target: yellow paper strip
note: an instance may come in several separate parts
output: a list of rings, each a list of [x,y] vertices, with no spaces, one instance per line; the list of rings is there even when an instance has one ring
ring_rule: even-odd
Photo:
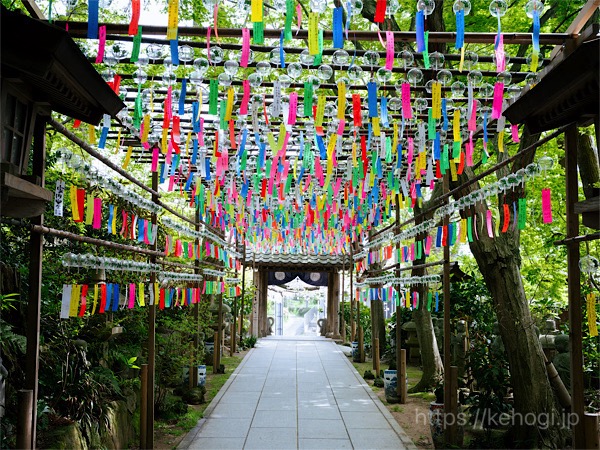
[[[81,285],[73,284],[71,292],[71,299],[69,313],[69,317],[77,317],[78,314],[79,304],[81,293]]]
[[[310,12],[309,15],[308,40],[309,52],[310,55],[315,55],[319,54],[318,36],[319,26],[319,14],[314,12]]]
[[[263,0],[251,0],[251,21],[254,22],[263,22]]]
[[[168,128],[166,128],[162,130],[161,150],[161,151],[163,154],[167,154],[168,148]]]
[[[90,145],[96,145],[96,137],[95,128],[93,125],[89,124],[88,125],[88,140]]]
[[[460,111],[457,107],[454,112],[453,121],[453,138],[454,142],[460,142],[461,140],[460,119]]]
[[[150,121],[150,116],[151,115],[147,114],[144,116],[143,123],[143,132],[141,138],[141,142],[144,143],[148,142],[148,138],[151,126]]]
[[[227,121],[231,120],[234,101],[234,89],[233,87],[229,87],[227,95],[227,104],[225,116],[225,121]]]
[[[72,216],[74,221],[79,221],[80,219],[78,206],[77,197],[77,188],[71,184],[70,189],[70,200],[71,204]]]
[[[452,181],[457,181],[457,170],[455,162],[452,160],[450,160],[450,164],[451,176]]]
[[[498,134],[497,140],[498,146],[498,151],[502,153],[504,152],[504,143],[503,145],[504,137],[504,130],[501,130]]]
[[[127,150],[127,152],[125,158],[123,162],[122,167],[123,170],[127,170],[128,165],[129,165],[133,149],[132,145],[131,147],[130,145]]]
[[[373,135],[377,137],[379,137],[381,134],[380,125],[380,121],[379,117],[373,117],[372,119],[371,117]]]
[[[346,87],[345,82],[341,81],[337,83],[338,89],[338,105],[337,118],[340,120],[345,120],[346,100]]]
[[[144,289],[144,283],[138,283],[138,303],[141,307],[145,306]]]
[[[94,284],[93,304],[91,315],[95,314],[97,307],[98,301],[98,297],[99,291],[98,284]]]
[[[315,122],[315,127],[321,127],[323,122],[324,117],[324,113],[326,98],[324,94],[319,94],[318,99],[317,106],[317,110]]]
[[[463,45],[461,48],[461,52],[459,66],[459,73],[462,73],[463,69],[464,61],[465,50],[465,46]]]
[[[432,119],[441,119],[441,82],[432,82]]]
[[[116,235],[117,233],[117,226],[116,228],[117,222],[117,207],[115,204],[114,210],[114,214],[112,223],[112,227],[111,234]]]
[[[392,154],[393,154],[397,155],[398,145],[398,125],[397,121],[394,121],[393,126],[393,137],[392,150]]]
[[[173,40],[177,39],[178,23],[179,4],[179,0],[169,0],[168,9],[168,21],[166,39],[169,40]]]
[[[120,151],[121,139],[121,133],[122,131],[120,127],[118,129],[118,134],[116,142],[115,150],[114,154],[116,155]]]
[[[189,149],[191,141],[192,136],[192,132],[190,131],[189,131],[186,138],[185,151],[185,155],[188,156],[189,156]]]

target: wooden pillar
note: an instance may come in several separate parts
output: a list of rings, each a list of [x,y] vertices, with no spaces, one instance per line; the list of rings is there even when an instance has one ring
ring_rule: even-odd
[[[331,326],[332,338],[338,340],[342,338],[339,331],[340,318],[339,314],[340,308],[340,275],[337,269],[333,271],[333,281],[332,304],[332,322]]]
[[[245,297],[245,284],[246,268],[245,261],[246,263],[245,237],[242,238],[243,244],[243,251],[242,274],[242,284],[240,312],[239,327],[239,338],[240,347],[241,349],[244,335],[243,329],[244,325],[244,311],[245,303],[244,305]]]
[[[260,281],[261,273],[260,271],[253,270],[253,282],[255,291],[252,305],[252,317],[250,321],[250,335],[258,336],[258,313]]]
[[[445,426],[445,438],[446,444],[454,444],[456,421],[456,417],[451,419],[449,415],[453,414],[451,401],[452,391],[450,342],[451,334],[450,311],[450,245],[445,245],[443,251],[444,256],[443,273],[444,314],[444,347],[443,351],[444,359],[444,407],[445,417],[447,417],[451,426]],[[446,174],[443,179],[443,193],[446,194],[449,190],[449,174]],[[449,223],[449,215],[443,217],[443,225],[447,227]]]
[[[345,261],[344,261],[342,270],[341,287],[340,292],[341,304],[341,308],[342,314],[338,315],[340,321],[341,337],[342,342],[345,343],[347,340],[346,331],[345,316],[344,318],[345,310],[345,303],[344,299],[345,291]]]
[[[148,381],[148,364],[142,364],[140,373],[141,375],[140,410],[140,448],[144,450],[147,446],[146,444],[147,434],[147,403]]]
[[[326,318],[325,337],[333,337],[333,307],[334,299],[333,301],[334,293],[334,272],[330,271],[328,274],[327,299],[326,300]]]
[[[353,271],[354,267],[353,252],[353,246],[351,241],[350,246],[350,305],[350,322],[351,340],[353,343],[356,339],[356,327],[354,315],[354,298]]]
[[[260,326],[262,331],[261,333],[261,337],[267,336],[269,327],[268,322],[268,271],[264,270],[261,280],[261,293],[260,314],[261,322]]]
[[[397,385],[397,393],[400,403],[403,404],[407,402],[406,375],[406,350],[401,348],[401,332],[400,309],[397,305],[396,312],[395,331],[396,353]],[[400,194],[397,194],[395,200],[396,209],[395,212],[395,219],[394,234],[397,235],[400,231]],[[399,257],[401,244],[399,240],[396,244],[396,261],[397,267],[395,271],[395,275],[398,279],[400,276],[400,259]],[[397,304],[401,301],[402,295],[401,287],[398,283],[396,287],[397,291]]]
[[[147,373],[146,420],[146,449],[154,449],[154,404],[155,382],[155,340],[156,304],[159,300],[155,298],[153,304],[148,306],[148,319],[147,362],[148,366]],[[159,179],[158,172],[152,172],[152,189],[158,192]],[[150,283],[152,287],[157,280],[156,272],[150,273]],[[154,212],[151,217],[152,224],[157,224],[157,216]],[[154,251],[157,249],[157,239],[151,247]],[[152,256],[149,261],[156,264],[156,257]],[[152,199],[154,202],[158,202],[158,197],[153,194]]]
[[[575,416],[572,427],[574,448],[585,448],[586,440],[584,422],[583,362],[582,343],[582,310],[579,259],[580,255],[579,242],[567,242],[567,256],[569,315],[570,354],[571,362],[571,382],[572,412]],[[578,132],[576,124],[572,124],[565,132],[566,174],[566,239],[579,235],[579,218],[573,209],[578,200],[578,183],[577,160]]]
[[[397,382],[397,393],[401,404],[407,403],[407,397],[406,370],[406,349],[400,349],[400,357],[397,363],[397,375],[398,373]]]
[[[37,407],[38,393],[40,321],[42,272],[43,245],[44,239],[41,233],[30,232],[29,269],[29,285],[27,309],[27,317],[26,336],[27,340],[24,389],[31,392],[31,403],[27,402],[21,404],[20,408],[28,408],[27,414],[30,418],[30,427],[27,427],[24,444],[29,448],[36,448]],[[35,123],[33,134],[33,149],[32,172],[33,176],[38,178],[40,187],[45,187],[45,172],[46,136],[45,131],[46,117],[38,116]],[[31,225],[43,225],[44,215],[31,218]],[[20,417],[25,417],[25,410]]]

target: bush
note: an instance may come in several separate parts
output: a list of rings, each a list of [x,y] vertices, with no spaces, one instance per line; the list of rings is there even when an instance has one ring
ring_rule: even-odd
[[[255,345],[257,341],[258,340],[256,336],[252,335],[251,335],[244,338],[243,337],[242,344],[244,348],[254,348]]]

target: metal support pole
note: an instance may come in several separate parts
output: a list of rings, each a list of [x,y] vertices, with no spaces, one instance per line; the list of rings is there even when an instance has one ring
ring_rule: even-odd
[[[567,246],[567,256],[569,315],[569,322],[571,378],[572,412],[577,417],[573,422],[573,448],[585,448],[586,434],[584,423],[583,365],[582,342],[582,313],[580,275],[579,261],[580,257],[579,242],[571,241]],[[573,209],[578,200],[578,186],[577,157],[578,135],[577,125],[573,124],[565,131],[565,147],[566,161],[565,165],[566,179],[566,239],[579,236],[579,218]]]
[[[241,295],[240,318],[240,347],[242,346],[243,336],[244,308],[245,286],[246,266],[245,261],[246,263],[246,252],[245,239],[245,235],[243,235],[243,252],[242,275],[242,291]]]
[[[341,313],[340,318],[341,338],[343,343],[347,342],[346,341],[346,333],[345,310],[345,303],[344,299],[345,289],[345,261],[344,259],[342,271],[341,294],[341,307],[340,309]]]

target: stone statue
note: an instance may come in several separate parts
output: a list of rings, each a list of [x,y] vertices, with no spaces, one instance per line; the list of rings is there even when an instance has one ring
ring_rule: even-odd
[[[467,346],[467,333],[466,335],[467,327],[465,320],[459,320],[456,325],[456,334],[452,336],[452,346],[453,362],[458,368],[458,374],[459,378],[464,377],[465,366],[466,362]]]
[[[555,335],[554,343],[557,353],[553,360],[553,363],[557,371],[565,386],[570,392],[571,388],[571,375],[569,343],[569,336],[564,334]]]
[[[434,332],[438,348],[441,354],[442,352],[443,354],[443,319],[438,318],[434,318],[433,321],[434,328]]]

